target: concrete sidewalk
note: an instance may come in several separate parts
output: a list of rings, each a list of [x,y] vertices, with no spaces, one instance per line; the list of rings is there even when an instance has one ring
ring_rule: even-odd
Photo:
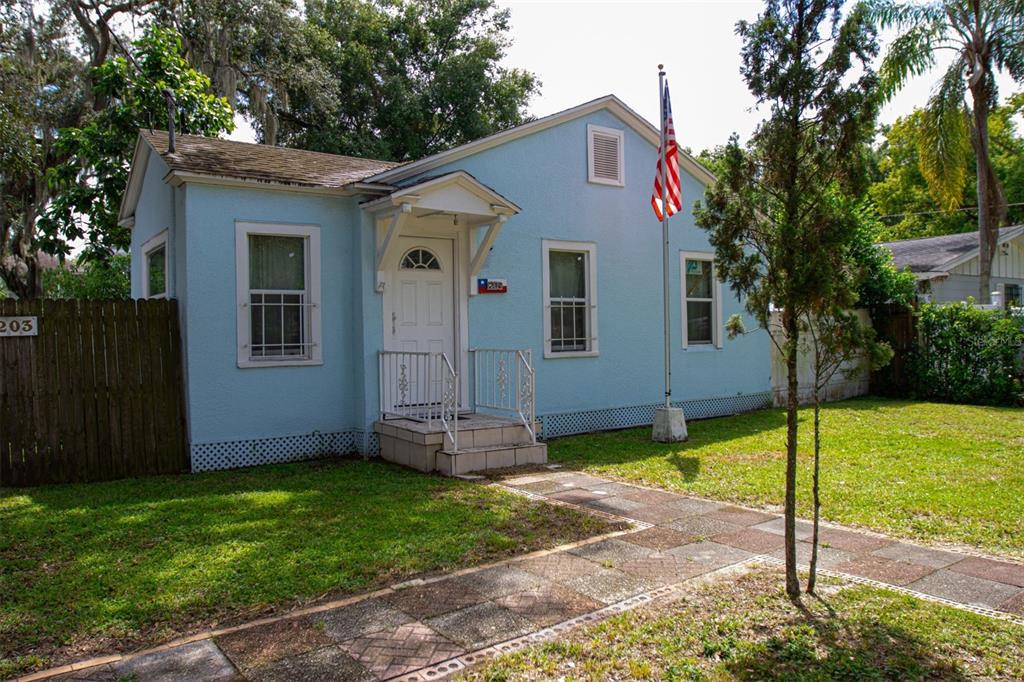
[[[597,620],[669,594],[682,582],[752,561],[780,562],[783,550],[782,521],[778,515],[610,481],[583,474],[553,470],[506,479],[502,484],[514,490],[632,520],[633,530],[426,581],[415,581],[368,595],[222,631],[206,633],[138,655],[98,660],[77,670],[55,669],[25,679],[112,681],[132,676],[141,682],[191,680],[429,680],[443,678],[489,656],[557,636],[566,629]],[[823,570],[859,581],[882,584],[978,612],[1024,621],[1024,565],[913,545],[874,534],[823,524],[819,564]],[[810,524],[798,522],[800,561],[809,557]]]

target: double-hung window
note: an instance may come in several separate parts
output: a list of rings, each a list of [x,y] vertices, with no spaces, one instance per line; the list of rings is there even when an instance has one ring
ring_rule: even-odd
[[[543,240],[543,281],[545,308],[544,324],[545,342],[545,357],[588,356],[597,355],[596,246],[592,243]]]
[[[142,248],[144,256],[143,293],[144,298],[166,298],[167,294],[167,231],[165,230],[144,244]]]
[[[318,364],[321,360],[320,317],[320,257],[319,228],[315,226],[250,223],[236,223],[237,286],[239,298],[238,341],[238,363],[240,367],[275,365]]]
[[[715,275],[713,255],[704,253],[682,252],[680,258],[683,298],[682,296],[683,345],[685,349],[694,346],[716,347],[721,345],[720,322],[720,287]]]

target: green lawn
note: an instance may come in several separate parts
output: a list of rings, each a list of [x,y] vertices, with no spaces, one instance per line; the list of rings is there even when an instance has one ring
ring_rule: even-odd
[[[993,408],[865,398],[830,404],[823,411],[822,493],[824,518],[837,522],[863,526],[894,535],[922,541],[966,543],[987,551],[1020,557],[1024,554],[1024,409]],[[755,506],[781,505],[783,500],[785,456],[785,411],[774,409],[736,416],[690,423],[690,440],[683,444],[653,444],[647,428],[558,439],[548,445],[551,460],[598,474]],[[801,411],[799,493],[799,513],[809,517],[812,450],[811,409]]]
[[[577,631],[562,641],[536,645],[517,653],[498,657],[464,676],[473,680],[631,680],[784,680],[801,682],[843,680],[1019,680],[1024,678],[1024,627],[874,587],[824,585],[822,599],[805,598],[805,610],[796,609],[785,597],[780,573],[764,570],[731,580],[696,587],[673,603],[642,608]]]
[[[25,489],[0,489],[0,679],[40,666],[160,641],[213,623],[246,620],[304,601],[363,590],[419,573],[460,567],[592,536],[612,528],[594,517],[475,484],[423,474],[378,462],[340,461],[273,466],[240,471]]]

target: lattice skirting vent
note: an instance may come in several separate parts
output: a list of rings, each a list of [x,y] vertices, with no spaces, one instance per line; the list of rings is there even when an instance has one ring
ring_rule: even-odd
[[[334,455],[350,454],[359,451],[361,445],[373,443],[376,449],[376,433],[370,439],[365,432],[352,430],[336,432],[316,432],[307,434],[260,439],[190,445],[192,472],[229,469],[266,464],[296,461]]]
[[[661,404],[644,405],[578,412],[550,414],[540,416],[542,437],[547,438],[604,430],[608,430],[649,425],[653,423],[655,409]],[[771,392],[691,400],[672,403],[678,407],[683,407],[687,420],[724,416],[763,408],[771,405]]]

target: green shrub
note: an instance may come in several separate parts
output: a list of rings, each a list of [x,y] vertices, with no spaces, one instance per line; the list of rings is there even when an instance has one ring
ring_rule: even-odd
[[[978,309],[969,303],[923,305],[917,315],[919,343],[910,358],[910,388],[916,397],[961,403],[1003,405],[1018,404],[1023,398],[1021,353],[1024,342],[1024,318],[1009,316],[1000,311]]]
[[[73,264],[63,264],[56,268],[43,272],[43,286],[46,297],[54,299],[129,299],[131,295],[130,270],[130,257],[126,254],[116,254],[107,261],[89,260],[80,259]]]

